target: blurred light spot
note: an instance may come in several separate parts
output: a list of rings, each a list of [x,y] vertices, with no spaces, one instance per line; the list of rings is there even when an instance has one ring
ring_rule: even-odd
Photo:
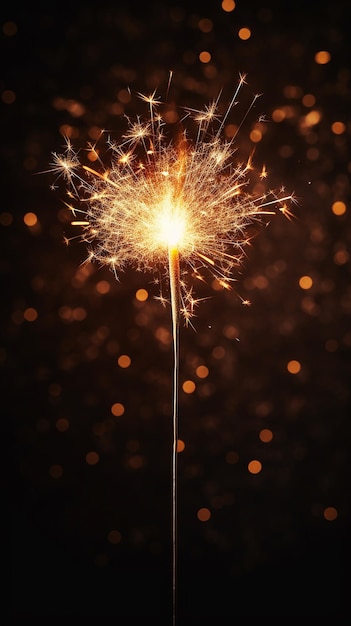
[[[238,130],[238,126],[235,124],[226,124],[224,130],[225,137],[228,139],[232,139],[236,134]]]
[[[93,466],[97,464],[98,463],[100,459],[99,454],[95,451],[90,451],[86,454],[85,459],[87,464]]]
[[[255,143],[258,143],[262,138],[262,133],[261,131],[257,129],[253,129],[250,134],[250,140]]]
[[[338,517],[338,513],[336,508],[331,506],[324,509],[323,514],[324,518],[328,521],[333,521]]]
[[[295,360],[292,360],[288,362],[287,367],[288,372],[292,374],[296,374],[300,372],[301,370],[301,365],[299,361]]]
[[[69,428],[69,420],[65,418],[58,418],[56,422],[56,429],[60,432],[66,432]]]
[[[293,99],[297,99],[301,97],[302,93],[301,87],[297,85],[288,85],[284,87],[284,95],[286,98]]]
[[[303,105],[307,107],[311,107],[315,105],[316,99],[314,95],[310,94],[305,94],[302,99],[302,101]]]
[[[177,441],[177,452],[179,453],[183,452],[185,448],[185,444],[183,440],[179,439]]]
[[[3,34],[6,36],[12,36],[16,34],[18,29],[17,30],[17,25],[15,22],[11,21],[8,21],[4,23],[2,27]]]
[[[196,375],[200,378],[205,378],[207,377],[209,373],[209,369],[204,365],[201,365],[196,368]]]
[[[37,310],[32,307],[30,307],[24,310],[23,316],[26,321],[31,322],[35,321],[38,317],[38,313]]]
[[[325,348],[327,352],[331,352],[332,353],[337,351],[339,346],[339,344],[337,340],[333,339],[327,339],[325,343]]]
[[[222,0],[222,5],[221,3],[222,9],[226,12],[230,12],[234,10],[236,5],[234,0]]]
[[[79,136],[79,132],[77,128],[72,126],[68,124],[64,124],[60,126],[60,132],[65,138],[69,138],[73,139],[78,137]]]
[[[321,113],[315,109],[306,114],[306,115],[304,119],[305,123],[307,126],[311,126],[315,125],[319,123],[321,119]]]
[[[332,211],[335,215],[339,216],[344,214],[346,211],[346,205],[344,202],[340,201],[337,201],[333,203],[332,207]]]
[[[212,351],[212,355],[216,360],[220,360],[224,358],[225,354],[225,350],[224,347],[220,346],[215,346]]]
[[[14,92],[11,90],[4,90],[2,93],[1,98],[2,96],[2,101],[6,104],[12,104],[15,102],[16,98],[15,92]]]
[[[211,516],[211,513],[209,509],[204,507],[202,508],[200,508],[197,513],[197,517],[201,522],[205,522],[209,520]]]
[[[223,334],[226,338],[231,339],[235,339],[238,337],[239,333],[238,329],[235,326],[231,325],[226,325],[223,330]]]
[[[211,58],[211,54],[207,51],[202,51],[199,55],[199,60],[203,63],[205,64],[210,62],[212,57]]]
[[[338,250],[337,250],[334,255],[334,263],[337,265],[341,265],[339,266],[346,264],[349,260],[349,253],[343,248]]]
[[[299,285],[302,289],[307,290],[311,288],[313,284],[313,281],[311,277],[306,275],[299,278]]]
[[[265,417],[271,413],[272,409],[272,405],[270,402],[266,401],[262,401],[257,404],[255,408],[255,412],[257,416],[262,418]]]
[[[94,162],[98,160],[99,158],[98,152],[94,149],[94,150],[88,152],[87,155],[88,160],[93,163]]]
[[[319,159],[320,154],[319,150],[316,148],[309,148],[306,153],[306,155],[307,159],[311,161],[315,161]]]
[[[96,288],[97,292],[103,295],[109,292],[111,287],[110,286],[109,282],[105,280],[101,280],[96,284]]]
[[[272,117],[273,121],[278,122],[280,122],[284,120],[286,116],[285,111],[282,109],[275,109],[272,113]]]
[[[320,308],[316,303],[313,298],[309,297],[304,297],[301,302],[301,309],[306,313],[313,316],[317,316],[320,312]]]
[[[143,467],[144,463],[143,457],[140,455],[136,454],[128,458],[128,460],[127,463],[130,468],[135,469],[135,470],[140,469]]]
[[[232,465],[238,463],[239,460],[239,456],[237,452],[235,451],[228,451],[226,454],[225,459],[227,463]]]
[[[111,413],[115,416],[119,416],[123,415],[125,411],[125,407],[120,403],[114,403],[111,408]]]
[[[315,62],[322,65],[326,64],[330,61],[331,57],[330,53],[327,51],[319,51],[315,54],[314,58]]]
[[[172,340],[172,336],[168,329],[167,329],[163,327],[158,327],[155,332],[155,336],[162,344],[166,345],[170,344]]]
[[[49,473],[52,479],[58,479],[62,477],[63,473],[63,469],[61,465],[57,464],[53,464],[49,469]]]
[[[127,89],[123,89],[119,91],[117,97],[120,103],[126,104],[130,102],[131,98],[131,94],[129,90]]]
[[[75,321],[81,321],[85,319],[87,315],[87,310],[82,307],[75,307],[72,312],[72,316]]]
[[[117,530],[112,530],[107,534],[107,538],[110,543],[115,545],[120,543],[122,538],[122,537],[121,533]]]
[[[64,305],[59,308],[58,313],[60,318],[67,321],[71,320],[72,316],[72,311],[71,307],[67,306],[68,305]]]
[[[147,300],[148,298],[148,294],[147,290],[143,289],[138,289],[135,295],[135,296],[138,301],[143,302]]]
[[[24,215],[23,220],[26,225],[26,226],[31,227],[35,226],[37,224],[38,220],[36,214],[32,212],[29,212]]]
[[[248,463],[248,468],[249,472],[253,474],[257,474],[261,472],[262,468],[262,465],[260,461],[256,460],[253,460]]]
[[[188,394],[194,393],[196,386],[194,382],[190,380],[186,380],[183,384],[182,387],[183,391]]]
[[[241,40],[248,40],[251,36],[251,31],[249,28],[245,27],[244,27],[239,30],[238,35]]]
[[[269,429],[262,429],[259,434],[259,437],[261,441],[267,443],[273,440],[273,434],[271,430]]]
[[[343,134],[344,133],[346,129],[346,125],[343,122],[337,121],[331,125],[331,129],[334,134],[339,135]]]
[[[128,368],[131,364],[131,358],[127,355],[121,355],[118,359],[118,365],[122,368]]]
[[[213,28],[213,24],[211,20],[210,19],[202,18],[204,19],[200,19],[198,26],[201,32],[207,33],[211,32]]]
[[[284,158],[288,158],[292,156],[293,154],[293,150],[292,146],[289,145],[285,145],[281,147],[278,152],[281,157]]]
[[[11,213],[7,212],[4,212],[0,214],[0,224],[3,226],[7,226],[11,225],[13,221],[13,217]]]

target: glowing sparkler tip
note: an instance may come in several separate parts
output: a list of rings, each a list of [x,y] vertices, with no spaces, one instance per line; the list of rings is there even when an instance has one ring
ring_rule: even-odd
[[[186,323],[193,314],[194,307],[198,301],[193,298],[185,276],[192,276],[202,282],[205,278],[203,271],[208,270],[223,288],[229,289],[232,281],[232,271],[241,261],[244,249],[252,241],[246,232],[247,226],[279,211],[288,218],[293,217],[288,205],[293,198],[284,194],[283,188],[278,192],[267,190],[259,197],[249,192],[250,175],[254,171],[252,153],[244,164],[234,162],[233,139],[226,141],[221,138],[225,122],[236,103],[238,91],[246,81],[246,75],[240,75],[237,89],[222,120],[218,114],[219,97],[201,111],[187,110],[198,126],[197,138],[191,142],[186,129],[179,132],[178,142],[167,140],[163,128],[165,124],[161,111],[156,116],[156,111],[162,104],[155,91],[149,95],[137,94],[148,105],[149,111],[146,121],[140,117],[133,121],[126,117],[127,127],[118,144],[107,138],[107,146],[112,157],[107,167],[103,165],[103,148],[89,144],[87,155],[93,155],[98,167],[82,162],[68,140],[64,155],[53,154],[52,171],[66,180],[72,202],[67,206],[73,215],[81,213],[71,224],[82,227],[81,239],[89,244],[90,257],[109,266],[117,277],[117,271],[132,263],[138,270],[154,271],[161,265],[167,267],[169,250],[176,249],[181,261],[181,310]],[[262,182],[269,176],[264,165],[258,177]],[[258,96],[254,96],[250,109]]]

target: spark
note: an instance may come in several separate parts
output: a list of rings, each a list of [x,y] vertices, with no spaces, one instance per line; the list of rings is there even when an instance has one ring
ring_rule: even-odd
[[[180,265],[180,283],[179,310],[187,323],[192,316],[197,302],[193,295],[193,287],[188,284],[189,276],[201,281],[205,269],[227,290],[234,280],[234,270],[242,261],[244,250],[250,240],[247,234],[248,227],[279,211],[290,219],[292,214],[289,208],[293,196],[270,190],[258,196],[250,192],[250,177],[254,171],[251,155],[245,163],[237,163],[234,158],[236,151],[234,139],[226,140],[222,137],[225,123],[237,101],[239,90],[245,82],[245,76],[240,76],[234,95],[222,119],[218,113],[219,97],[201,111],[188,109],[186,119],[190,117],[197,128],[194,140],[189,139],[183,120],[176,137],[167,138],[163,132],[162,103],[155,92],[147,96],[137,94],[148,107],[147,117],[131,120],[125,116],[127,126],[119,142],[106,141],[107,165],[103,164],[102,149],[89,145],[98,158],[96,169],[82,162],[69,141],[63,154],[53,154],[52,171],[66,181],[72,202],[69,207],[73,214],[77,211],[84,213],[81,219],[73,220],[72,225],[82,227],[81,239],[88,246],[88,258],[109,266],[117,277],[129,264],[140,271],[157,272],[162,268],[170,281],[170,250],[176,250]],[[257,179],[267,179],[268,173],[264,165]],[[259,95],[255,95],[245,114],[245,120]]]

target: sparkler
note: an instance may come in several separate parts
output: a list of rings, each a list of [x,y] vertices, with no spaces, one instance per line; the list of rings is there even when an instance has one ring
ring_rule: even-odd
[[[247,226],[279,211],[290,217],[289,201],[293,200],[292,196],[270,190],[258,196],[248,190],[250,172],[253,168],[251,157],[244,163],[234,163],[236,133],[230,140],[223,140],[225,125],[245,80],[245,76],[240,76],[234,95],[222,119],[218,113],[219,97],[202,111],[185,110],[178,136],[170,140],[165,133],[165,122],[161,112],[162,104],[155,92],[149,96],[138,94],[148,107],[147,120],[137,117],[134,121],[127,118],[127,127],[119,142],[115,142],[105,133],[107,147],[111,156],[108,166],[104,165],[98,143],[87,147],[91,161],[98,163],[96,169],[83,163],[68,139],[65,154],[53,154],[52,171],[66,180],[70,200],[67,204],[73,215],[72,225],[83,227],[80,237],[88,246],[87,261],[95,260],[110,267],[116,276],[129,264],[140,270],[153,272],[162,266],[168,279],[172,321],[174,362],[173,387],[172,515],[173,625],[176,623],[177,533],[177,466],[179,383],[179,331],[181,317],[189,324],[198,301],[188,280],[204,280],[203,271],[206,267],[223,288],[229,289],[233,280],[233,268],[240,264],[244,250],[249,241]],[[196,138],[191,142],[184,126],[189,118],[196,126]],[[259,96],[254,96],[239,127],[247,116]],[[260,179],[265,178],[268,172],[263,168]],[[161,303],[166,304],[164,296],[160,294]]]

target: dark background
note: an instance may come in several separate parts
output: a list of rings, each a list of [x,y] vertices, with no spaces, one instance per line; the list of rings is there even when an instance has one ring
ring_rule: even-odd
[[[82,271],[85,249],[77,240],[66,248],[63,236],[72,234],[64,207],[65,189],[52,190],[55,179],[49,172],[52,153],[62,151],[64,124],[72,127],[78,144],[91,139],[97,127],[118,131],[123,110],[132,117],[146,112],[136,93],[166,92],[169,70],[174,72],[169,98],[178,105],[201,109],[223,89],[223,98],[229,102],[240,72],[249,74],[242,95],[244,108],[254,92],[263,94],[237,136],[238,153],[250,154],[249,132],[262,113],[267,119],[264,137],[256,147],[254,162],[267,165],[271,187],[284,186],[299,199],[292,222],[279,215],[258,234],[237,277],[236,291],[214,291],[210,285],[196,285],[196,295],[203,298],[192,328],[181,328],[180,380],[195,380],[197,387],[191,396],[180,391],[180,435],[186,446],[179,458],[179,547],[178,624],[205,617],[242,624],[246,617],[336,617],[348,612],[348,541],[350,518],[350,237],[350,83],[349,2],[309,2],[237,1],[235,11],[223,12],[220,2],[180,2],[91,2],[11,4],[1,10],[1,120],[2,192],[0,213],[2,241],[2,438],[6,461],[2,474],[9,500],[2,512],[10,527],[2,539],[6,553],[11,536],[8,595],[12,617],[79,617],[114,618],[128,624],[145,617],[163,625],[171,623],[171,433],[172,357],[170,311],[154,301],[153,277],[128,268],[117,282],[109,270],[94,265]],[[332,55],[328,64],[316,64],[315,53],[325,49]],[[262,470],[257,476],[248,472],[248,462],[260,459]],[[301,362],[301,372],[292,376],[286,367],[291,359]],[[122,353],[131,356],[131,366],[123,370],[116,361]],[[202,363],[210,370],[206,380],[198,379],[194,370]],[[125,406],[124,415],[114,418],[110,408],[117,401]],[[333,202],[344,201],[348,210],[342,215],[333,214]],[[136,302],[135,293],[142,287],[150,292],[146,303]],[[300,288],[299,279],[306,274],[314,281],[309,291]],[[207,522],[198,521],[197,511],[205,506],[212,515]],[[258,434],[265,428],[273,432],[273,441],[264,444]],[[244,26],[251,28],[251,39],[242,42],[237,31]],[[211,52],[211,63],[202,64],[197,56],[203,49]],[[36,225],[27,227],[24,217],[31,212],[38,216]],[[92,451],[100,455],[98,464],[87,464],[86,455]],[[306,117],[312,110],[319,113],[318,123],[311,125]],[[277,108],[286,112],[280,124],[271,118]],[[336,120],[346,125],[340,136],[331,129]],[[109,291],[102,295],[96,288],[100,281],[108,281]],[[337,513],[333,521],[324,516],[329,506]],[[316,104],[306,106],[305,94],[313,94]],[[128,87],[134,95],[128,103],[123,103]],[[251,307],[242,307],[241,298],[251,300]]]

